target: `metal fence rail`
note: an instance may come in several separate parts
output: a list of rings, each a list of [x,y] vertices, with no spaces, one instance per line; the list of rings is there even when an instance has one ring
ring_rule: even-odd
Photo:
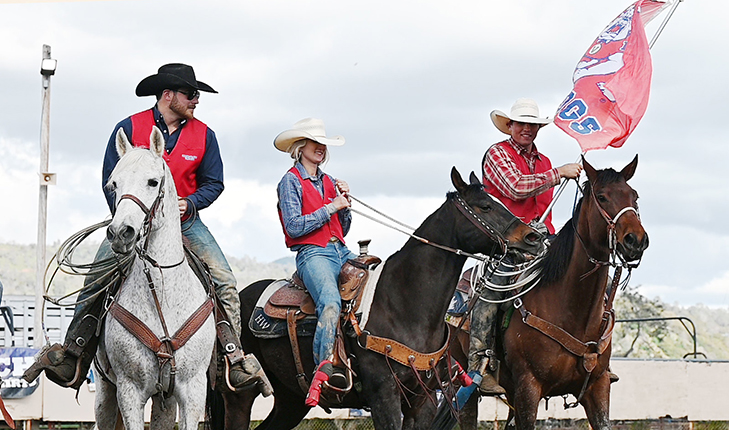
[[[0,308],[3,314],[2,323],[0,323],[0,348],[13,347],[28,347],[32,348],[35,335],[34,325],[35,309],[35,300],[33,296],[23,296],[5,295]],[[51,343],[63,343],[65,335],[74,313],[74,307],[61,307],[47,302],[44,311],[44,323],[45,329]]]

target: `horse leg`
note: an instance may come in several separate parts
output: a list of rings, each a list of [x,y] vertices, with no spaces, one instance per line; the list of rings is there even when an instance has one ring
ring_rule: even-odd
[[[296,427],[303,419],[311,408],[305,405],[303,395],[295,393],[282,387],[274,387],[274,407],[266,418],[257,428],[260,430],[287,430]]]
[[[102,378],[98,378],[96,384],[97,389],[95,399],[95,411],[96,425],[99,430],[114,430],[116,425],[119,410],[116,397],[116,387]]]
[[[535,428],[538,406],[540,400],[542,396],[541,390],[532,376],[529,375],[517,382],[513,400],[513,404],[515,411],[516,428],[519,430],[532,430]]]
[[[611,428],[609,417],[610,384],[608,371],[603,374],[603,375],[590,385],[580,402],[584,408],[589,422],[593,430],[606,430]]]
[[[192,378],[184,384],[177,384],[175,388],[175,396],[179,405],[179,430],[197,430],[198,424],[203,416],[205,408],[207,391],[207,383],[206,370],[203,366],[200,370],[197,375]]]
[[[425,399],[422,405],[403,410],[403,421],[402,430],[423,430],[430,429],[434,419],[437,408],[429,399]]]
[[[144,430],[144,407],[147,399],[140,390],[135,386],[134,381],[117,379],[116,398],[123,421],[126,430]]]
[[[177,403],[174,397],[163,399],[159,394],[152,397],[152,405],[149,430],[155,430],[170,429],[174,428],[177,412]],[[181,423],[180,428],[183,428]]]
[[[386,368],[378,371],[369,370],[378,377],[372,378],[362,378],[363,393],[367,393],[367,402],[371,407],[373,424],[375,429],[382,430],[399,430],[402,426],[401,416],[402,410],[400,393],[394,381]],[[370,367],[370,369],[377,369],[377,367]],[[364,368],[364,360],[361,367]]]
[[[221,393],[223,400],[225,410],[224,423],[225,430],[244,429],[249,429],[252,407],[258,394],[256,389],[242,391],[238,393],[230,392]]]

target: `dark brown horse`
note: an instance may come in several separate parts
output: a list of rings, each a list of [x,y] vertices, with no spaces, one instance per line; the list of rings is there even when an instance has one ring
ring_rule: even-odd
[[[610,340],[615,317],[612,308],[612,296],[607,295],[610,265],[634,268],[648,245],[648,237],[640,221],[637,209],[638,193],[626,183],[634,174],[637,164],[637,157],[618,173],[612,169],[596,170],[583,159],[588,181],[584,186],[584,196],[576,207],[573,218],[566,223],[553,242],[541,264],[542,278],[537,286],[522,298],[522,304],[514,311],[507,329],[500,338],[500,382],[507,392],[507,398],[513,408],[509,418],[514,417],[518,429],[534,429],[538,404],[542,398],[570,394],[574,395],[583,407],[593,429],[609,429],[610,380],[607,369],[611,353]],[[465,429],[476,429],[477,396],[472,396],[461,411],[461,426]],[[453,357],[466,364],[467,334],[460,332],[453,335],[460,341],[451,343]],[[447,412],[442,406],[439,417]],[[616,281],[612,286],[613,294],[617,286]],[[437,420],[442,428],[445,422]]]
[[[445,203],[425,220],[415,232],[416,236],[427,239],[431,245],[412,238],[385,262],[374,296],[366,329],[371,334],[366,337],[345,337],[353,368],[358,376],[358,382],[341,404],[328,404],[325,398],[320,404],[325,407],[370,408],[375,427],[379,429],[426,429],[431,423],[437,407],[428,399],[437,385],[436,374],[444,378],[447,374],[447,357],[439,362],[434,372],[417,371],[360,345],[370,346],[371,337],[378,336],[396,341],[414,350],[428,353],[442,349],[448,339],[444,316],[467,257],[454,249],[470,253],[492,254],[507,249],[536,254],[542,250],[542,238],[537,232],[517,219],[489,196],[473,174],[470,185],[466,184],[454,167],[450,175],[456,192],[450,193]],[[274,408],[258,429],[293,429],[310,410],[304,403],[305,394],[297,382],[297,373],[289,340],[285,338],[263,340],[253,336],[247,324],[259,296],[271,280],[256,282],[241,291],[242,343],[245,351],[255,353],[274,387]],[[258,393],[253,390],[224,395],[226,429],[247,429],[249,424],[251,408]],[[307,378],[311,375],[314,367],[310,337],[300,337],[301,352]],[[211,414],[213,427],[220,424],[221,410],[214,408]]]

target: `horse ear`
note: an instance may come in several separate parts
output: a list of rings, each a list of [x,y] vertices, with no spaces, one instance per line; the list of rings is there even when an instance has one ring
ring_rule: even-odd
[[[633,160],[633,161],[623,168],[620,172],[621,176],[625,179],[626,182],[632,178],[634,174],[637,167],[638,157],[637,153],[636,155]]]
[[[126,135],[122,127],[120,127],[117,132],[116,137],[116,147],[117,153],[120,158],[129,151],[133,148]]]
[[[162,133],[158,127],[154,126],[150,135],[150,150],[156,155],[161,157],[164,152],[165,148],[165,143],[164,138]]]
[[[469,178],[472,185],[474,184],[481,185],[481,181],[480,180],[474,172],[472,171]]]
[[[587,162],[583,154],[582,157],[582,162],[584,170],[587,176],[589,182],[593,184],[596,182],[597,174],[597,173],[596,169]]]
[[[461,193],[466,189],[467,185],[463,180],[460,173],[458,171],[455,166],[452,169],[451,173],[451,177],[452,183],[458,192]]]

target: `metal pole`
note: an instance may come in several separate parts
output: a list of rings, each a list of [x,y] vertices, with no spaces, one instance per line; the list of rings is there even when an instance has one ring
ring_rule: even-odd
[[[651,49],[662,32],[667,23],[670,19],[678,6],[683,0],[677,0],[672,6],[668,14],[657,30],[653,37],[649,43],[649,49]]]
[[[50,181],[47,175],[49,164],[49,140],[50,118],[50,80],[52,73],[44,73],[42,68],[42,106],[40,148],[40,174],[38,217],[38,227],[36,247],[36,280],[33,346],[40,349],[43,345],[42,315],[44,288],[44,275],[46,264],[46,234],[48,185]],[[50,60],[51,49],[50,45],[43,45],[43,60]]]
[[[661,24],[651,40],[649,44],[649,49],[651,49],[662,32],[667,23],[670,19],[678,6],[678,4],[685,0],[677,0],[672,6],[668,14],[664,20]],[[568,181],[561,184],[558,190],[556,191],[552,201],[538,222],[543,223],[553,208],[554,205],[561,195],[565,188]]]
[[[552,200],[539,220],[539,223],[544,223],[546,219],[569,182],[569,180],[565,180],[565,181],[561,183],[559,188],[555,193]],[[580,163],[584,153],[583,152],[575,163]]]

